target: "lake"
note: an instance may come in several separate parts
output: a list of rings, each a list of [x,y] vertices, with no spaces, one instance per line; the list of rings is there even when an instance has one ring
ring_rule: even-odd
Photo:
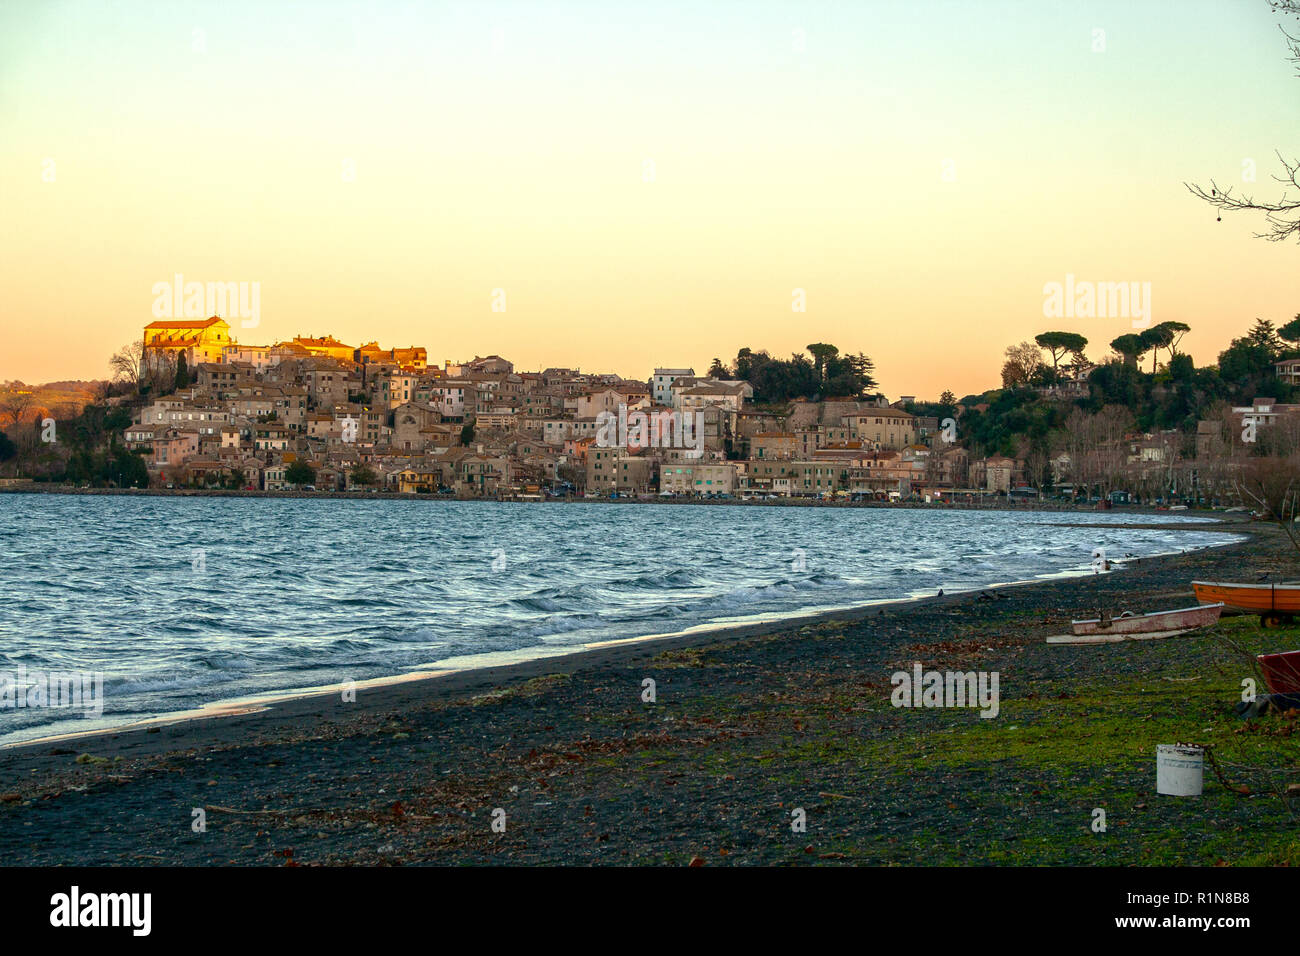
[[[127,722],[238,696],[388,676],[433,667],[481,665],[573,650],[586,643],[754,621],[1036,578],[1092,573],[1094,548],[1117,560],[1225,543],[1235,536],[1184,529],[1208,519],[1177,515],[1137,516],[1143,524],[1169,524],[1170,529],[1121,529],[1126,515],[863,508],[505,503],[440,501],[0,495],[0,563],[5,581],[0,610],[0,672],[102,671],[105,707],[99,718],[56,708],[0,707],[0,742]]]

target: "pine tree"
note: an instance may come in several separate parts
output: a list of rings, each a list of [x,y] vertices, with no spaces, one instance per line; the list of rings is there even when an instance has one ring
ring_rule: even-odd
[[[1268,349],[1270,354],[1275,356],[1282,349],[1282,343],[1272,322],[1258,317],[1247,337],[1253,343]]]

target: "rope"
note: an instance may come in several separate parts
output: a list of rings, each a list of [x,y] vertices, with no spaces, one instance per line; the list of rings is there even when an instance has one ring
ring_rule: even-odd
[[[1201,747],[1216,777],[1220,783],[1225,789],[1239,794],[1248,793],[1248,789],[1243,785],[1234,785],[1229,783],[1215,758],[1212,745],[1195,745]]]
[[[1261,773],[1288,774],[1300,774],[1300,768],[1268,768],[1255,765],[1238,764],[1224,761],[1224,766]]]
[[[1185,746],[1192,746],[1201,748],[1217,779],[1224,788],[1240,795],[1250,795],[1251,791],[1249,787],[1243,784],[1234,784],[1230,783],[1214,753],[1214,749],[1212,745],[1194,743]],[[1282,774],[1300,774],[1300,768],[1271,768],[1223,761],[1223,766],[1238,770],[1259,773]]]

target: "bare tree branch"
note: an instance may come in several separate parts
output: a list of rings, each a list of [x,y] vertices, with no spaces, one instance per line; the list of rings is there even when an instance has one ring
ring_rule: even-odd
[[[1271,9],[1276,13],[1294,16],[1300,19],[1300,0],[1269,0]],[[1300,76],[1300,37],[1294,36],[1279,24],[1279,28],[1285,37],[1289,53],[1287,57],[1296,63],[1297,72]]]
[[[1200,185],[1184,183],[1185,187],[1195,196],[1223,211],[1235,212],[1244,211],[1264,212],[1269,228],[1267,232],[1254,234],[1258,237],[1273,241],[1283,241],[1294,235],[1300,240],[1300,198],[1289,199],[1286,190],[1276,202],[1260,201],[1249,195],[1234,196],[1231,189],[1224,189],[1211,179],[1211,190],[1207,193]],[[1276,175],[1272,178],[1300,192],[1300,159],[1289,163],[1279,151],[1278,157],[1286,171],[1285,175]]]
[[[1225,190],[1212,179],[1209,192],[1197,184],[1184,183],[1185,187],[1197,198],[1224,212],[1263,212],[1268,228],[1266,232],[1256,233],[1254,237],[1276,242],[1283,241],[1293,236],[1300,240],[1300,199],[1289,199],[1286,189],[1278,200],[1271,202],[1259,200],[1249,195],[1234,196],[1231,188]],[[1288,188],[1300,189],[1300,159],[1289,163],[1280,150],[1276,152],[1285,170],[1285,175],[1274,175],[1274,179]],[[1269,0],[1270,9],[1276,14],[1300,18],[1300,0]],[[1289,59],[1296,63],[1297,75],[1300,75],[1300,37],[1292,34],[1279,24],[1287,46]]]

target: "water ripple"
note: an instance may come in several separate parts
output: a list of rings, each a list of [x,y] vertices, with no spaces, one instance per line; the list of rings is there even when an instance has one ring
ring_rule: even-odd
[[[1089,569],[1094,548],[1117,558],[1206,546],[1227,536],[1208,532],[1122,529],[1125,516],[864,509],[506,504],[451,502],[127,498],[0,495],[0,565],[10,569],[0,607],[0,669],[103,671],[106,675],[105,720],[119,721],[248,693],[392,674],[454,656],[633,637],[748,616],[770,616]],[[0,740],[69,716],[49,710],[0,710]],[[1164,516],[1143,521],[1185,524],[1201,518]]]

